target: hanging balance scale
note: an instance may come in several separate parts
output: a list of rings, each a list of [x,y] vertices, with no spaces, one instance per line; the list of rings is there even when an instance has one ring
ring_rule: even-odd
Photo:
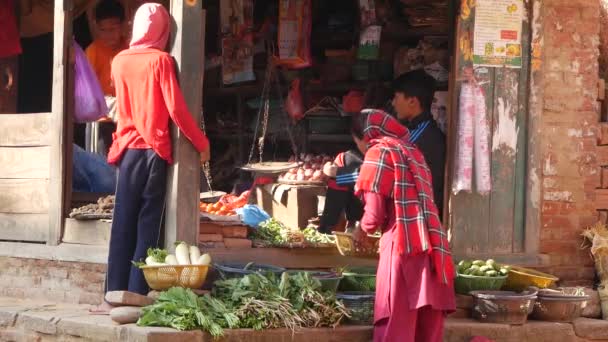
[[[208,162],[200,163],[207,183],[208,191],[202,192],[200,194],[200,201],[207,203],[214,203],[218,201],[222,196],[226,194],[225,192],[221,191],[214,191],[212,187],[212,179],[210,167],[210,161],[206,161]],[[204,113],[201,113],[201,127],[202,131],[206,134],[204,115]]]
[[[257,120],[251,148],[249,155],[247,164],[241,167],[242,170],[249,171],[259,175],[275,175],[299,166],[297,149],[291,128],[290,118],[284,108],[283,95],[280,82],[278,78],[277,71],[271,57],[268,62],[261,96],[262,104],[258,111]],[[291,144],[292,151],[296,157],[296,162],[263,161],[263,155],[265,140],[267,133],[269,120],[270,106],[270,94],[272,83],[276,83],[276,89],[281,110],[285,114],[284,118],[286,122],[285,128]],[[253,162],[255,149],[257,145],[259,154],[259,158],[258,162]],[[261,124],[261,132],[258,139],[258,132]],[[269,55],[273,55],[272,51]]]

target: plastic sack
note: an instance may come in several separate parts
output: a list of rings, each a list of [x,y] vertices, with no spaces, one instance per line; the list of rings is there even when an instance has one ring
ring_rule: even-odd
[[[475,105],[475,114],[474,129],[475,139],[474,146],[475,176],[477,192],[482,195],[490,194],[491,188],[491,181],[490,152],[489,140],[490,130],[487,115],[485,97],[480,87],[475,87],[473,90]]]
[[[473,121],[475,109],[473,90],[472,86],[468,84],[463,84],[461,88],[459,107],[459,113],[457,133],[456,157],[455,164],[455,172],[452,190],[456,194],[461,191],[472,192],[473,157],[474,141],[474,125]]]
[[[264,210],[255,205],[250,205],[248,204],[241,208],[236,209],[236,213],[241,217],[241,220],[244,224],[253,228],[258,228],[259,224],[271,218]]]
[[[300,79],[296,79],[292,81],[290,89],[287,98],[285,106],[286,106],[286,110],[291,118],[295,121],[301,120],[304,116],[304,110],[300,88]]]
[[[490,193],[491,189],[491,170],[490,166],[489,127],[486,108],[485,97],[481,88],[468,83],[464,83],[461,88],[458,128],[458,134],[454,181],[452,190],[455,195],[461,191],[472,192],[473,174],[475,171],[475,177],[477,192],[482,195],[486,195]]]
[[[79,45],[74,40],[73,44],[75,57],[74,104],[74,118],[76,122],[80,123],[96,121],[104,117],[108,114],[108,109],[105,101],[105,97],[96,75],[93,70],[88,61],[85,54]]]
[[[343,110],[348,113],[359,113],[363,109],[365,100],[365,95],[362,91],[351,90],[343,97],[342,102],[343,106]]]

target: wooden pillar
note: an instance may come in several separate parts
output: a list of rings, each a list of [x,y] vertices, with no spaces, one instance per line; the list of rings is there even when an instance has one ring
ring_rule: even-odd
[[[73,95],[73,85],[70,79],[74,72],[71,72],[70,51],[72,31],[72,16],[73,0],[54,0],[54,32],[52,102],[51,126],[49,132],[50,149],[51,157],[49,188],[49,231],[47,244],[56,246],[61,240],[61,235],[64,222],[64,214],[66,207],[66,183],[69,178],[68,171],[72,169],[66,167],[67,162],[72,160],[67,156],[72,147],[69,143],[67,125],[71,121],[68,115],[72,107]]]
[[[169,168],[166,209],[165,240],[165,245],[170,246],[176,241],[185,241],[191,244],[197,244],[199,220],[200,158],[199,154],[188,140],[173,126],[172,131],[174,164]],[[202,108],[202,97],[204,54],[204,24],[201,0],[172,0],[171,5],[171,13],[173,18],[171,54],[176,60],[179,71],[179,81],[190,111],[194,118],[199,121]]]

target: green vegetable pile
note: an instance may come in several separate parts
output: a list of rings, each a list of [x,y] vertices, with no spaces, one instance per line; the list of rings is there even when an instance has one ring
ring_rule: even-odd
[[[480,260],[476,260],[472,261],[468,260],[463,260],[458,263],[457,270],[459,274],[478,276],[495,277],[508,275],[510,270],[510,266],[506,265],[501,265],[497,263],[492,259],[485,260],[487,261]]]
[[[321,283],[306,273],[289,274],[285,273],[279,278],[272,274],[264,275],[255,272],[242,278],[230,279],[217,282],[211,295],[198,297],[189,289],[173,288],[163,293],[153,305],[144,308],[142,316],[137,323],[141,326],[164,326],[182,330],[201,329],[207,331],[214,337],[222,336],[224,329],[247,328],[256,330],[278,328],[288,328],[293,330],[302,327],[336,327],[348,314],[346,308],[329,292],[321,293]]]
[[[328,235],[320,233],[313,227],[309,227],[303,230],[289,228],[279,221],[273,218],[271,218],[261,223],[258,228],[251,237],[252,239],[264,241],[270,245],[279,247],[299,245],[322,245],[335,244],[335,237],[332,235]]]

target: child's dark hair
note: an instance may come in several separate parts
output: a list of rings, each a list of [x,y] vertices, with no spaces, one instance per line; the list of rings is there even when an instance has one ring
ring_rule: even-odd
[[[95,20],[99,21],[107,19],[116,18],[123,22],[125,19],[125,12],[123,7],[118,1],[112,0],[103,0],[95,7]]]
[[[367,115],[367,114],[363,112],[352,116],[351,127],[351,135],[361,140],[363,139],[364,135],[364,131],[366,123]]]
[[[435,89],[435,79],[422,69],[411,71],[403,74],[393,81],[393,91],[396,93],[402,93],[408,97],[414,97],[418,99],[423,110],[430,111],[434,97]]]

